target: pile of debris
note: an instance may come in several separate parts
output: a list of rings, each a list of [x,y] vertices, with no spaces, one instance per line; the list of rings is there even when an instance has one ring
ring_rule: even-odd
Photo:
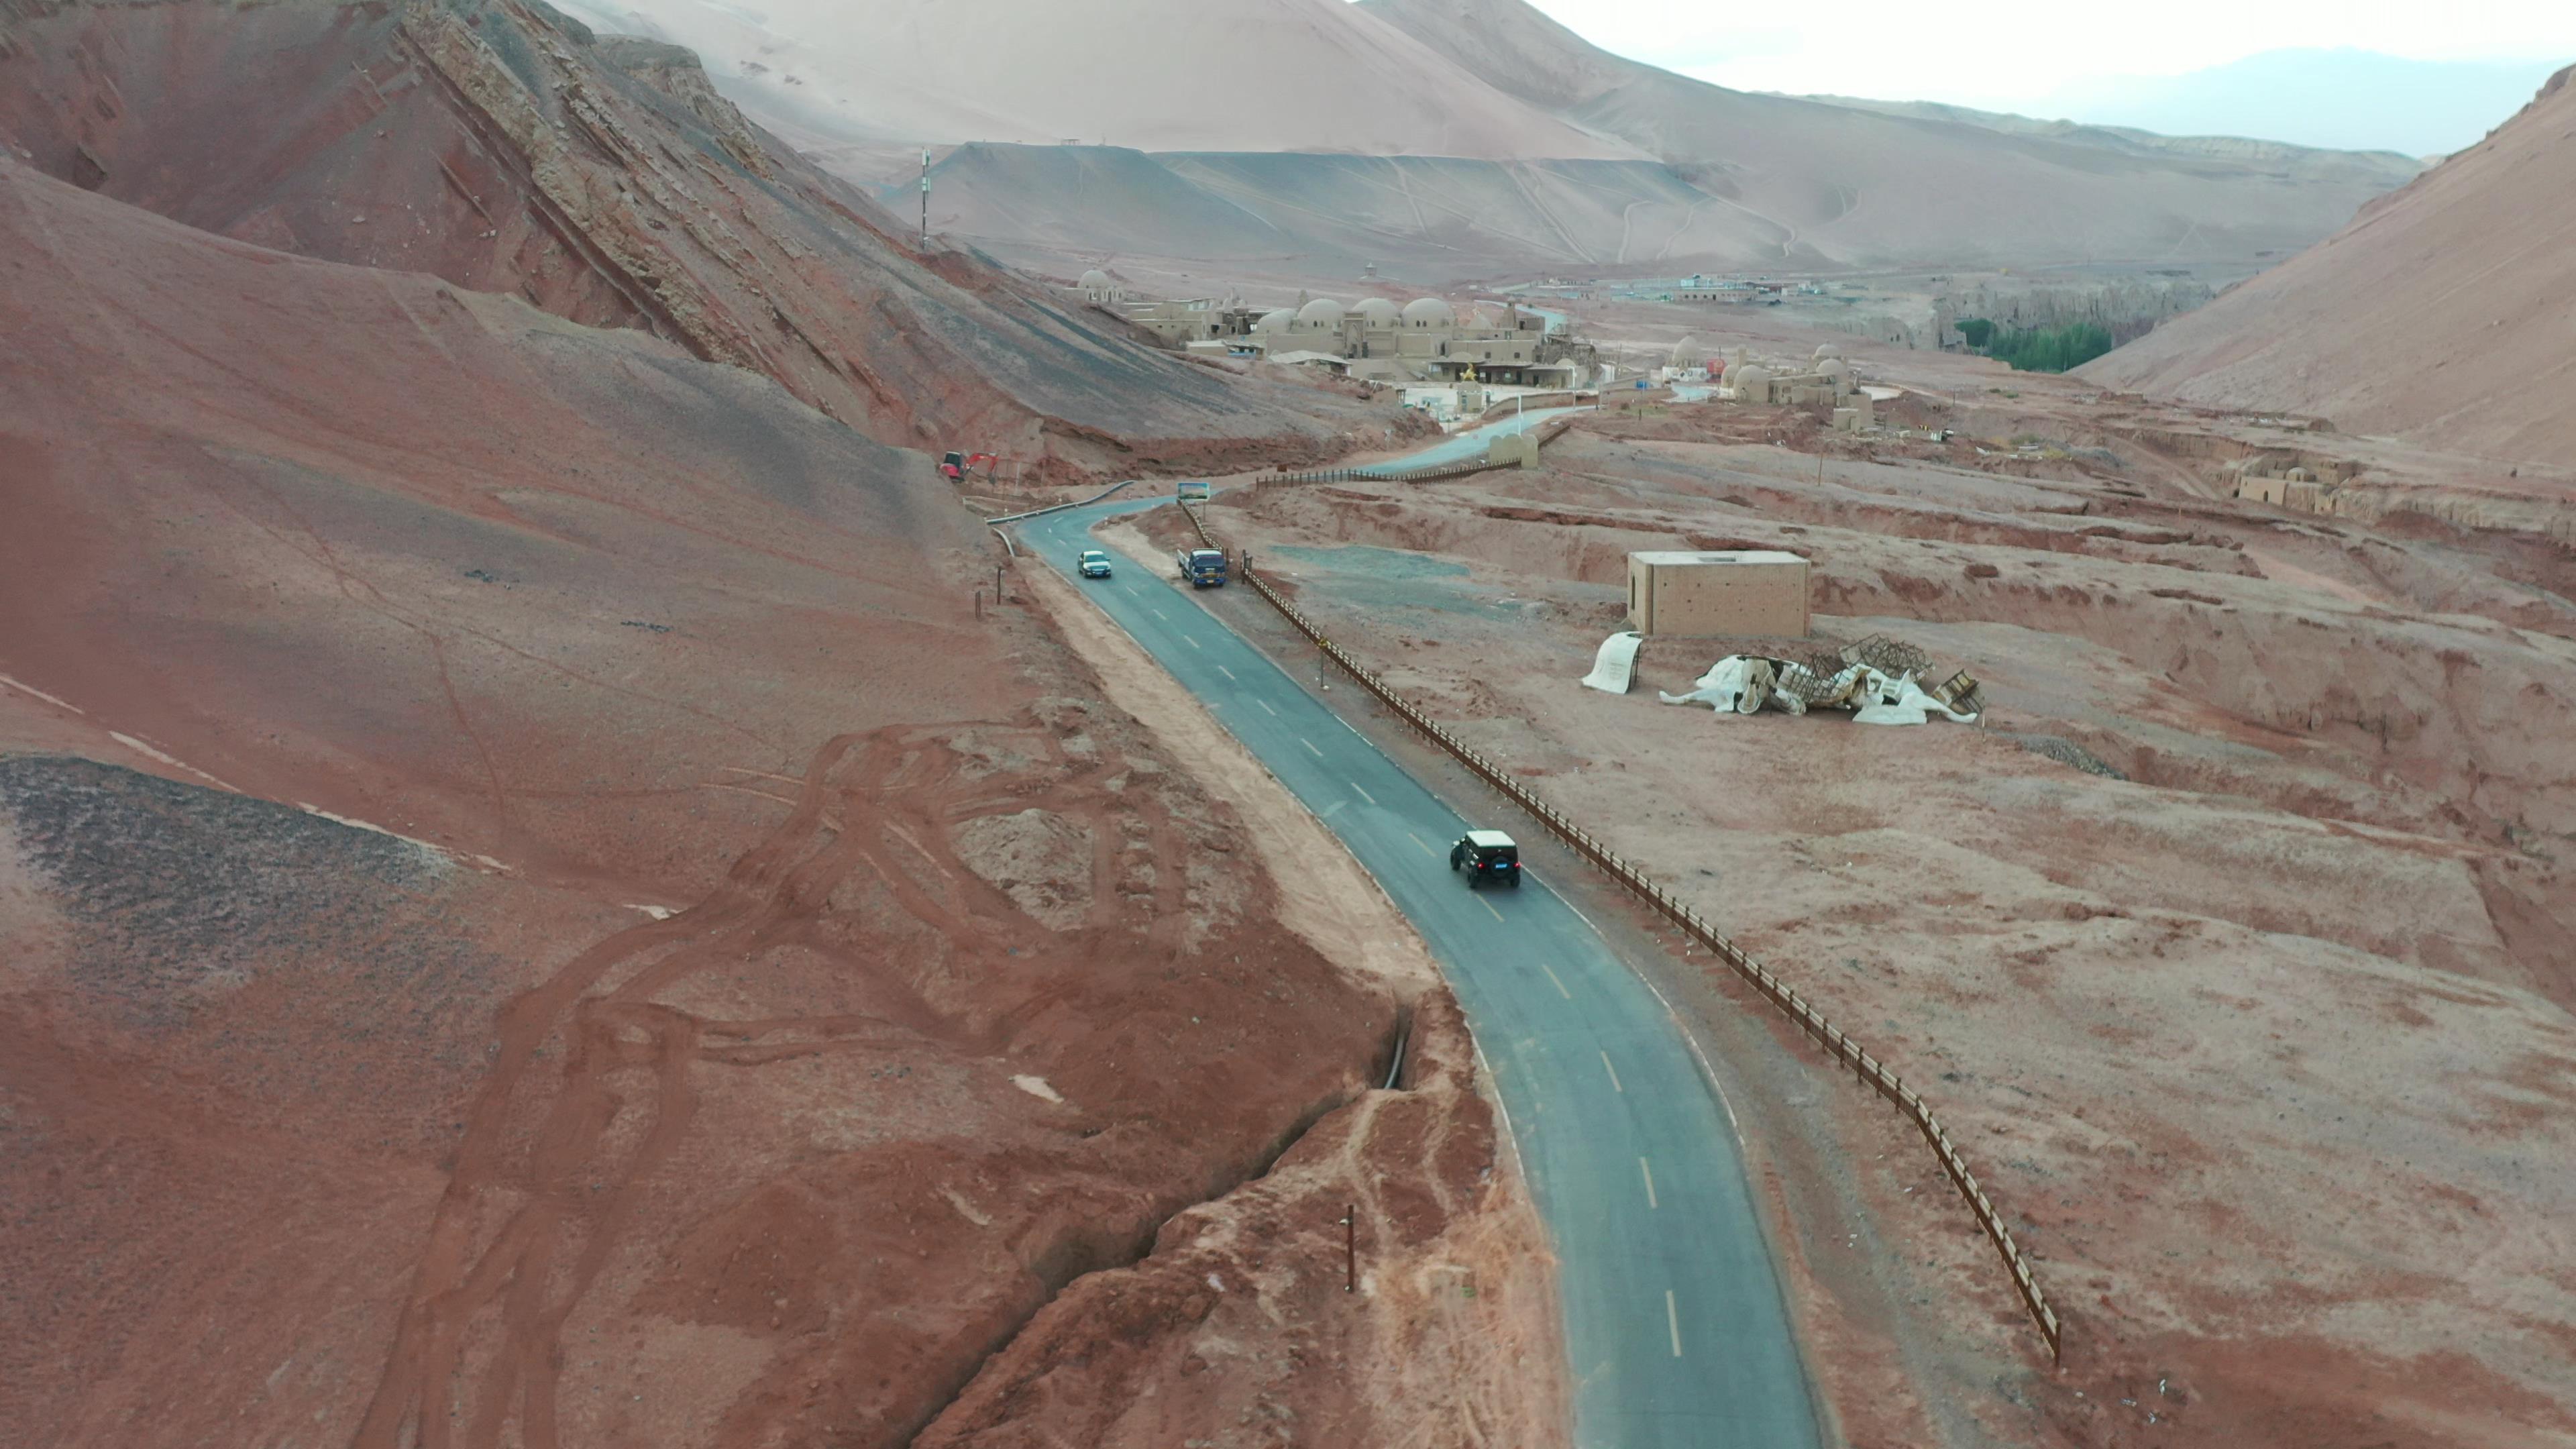
[[[1770,705],[1795,716],[1817,709],[1849,709],[1861,724],[1920,725],[1936,714],[1956,722],[1975,723],[1984,710],[1979,682],[1965,670],[1954,671],[1939,683],[1928,687],[1918,682],[1936,675],[1934,663],[1920,648],[1884,635],[1873,635],[1833,653],[1796,661],[1755,655],[1734,655],[1721,659],[1684,694],[1657,693],[1665,704],[1706,703],[1721,713],[1753,715]]]

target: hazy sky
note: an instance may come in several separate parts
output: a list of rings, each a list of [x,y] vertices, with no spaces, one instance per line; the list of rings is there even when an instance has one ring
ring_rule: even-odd
[[[1854,0],[1763,6],[1693,0],[1532,0],[1539,8],[1606,49],[1733,88],[1943,102],[2019,113],[2117,121],[2121,117],[2080,115],[2094,81],[2181,75],[2285,49],[2350,48],[2417,60],[2521,62],[2511,69],[2484,72],[2500,95],[2488,126],[2501,121],[2531,95],[2524,78],[2576,60],[2576,0],[2174,0],[2141,6],[2038,0],[1957,0],[1942,6],[1911,0]],[[2355,106],[2404,109],[2405,96],[2344,97]],[[2434,146],[2406,143],[2408,149],[2441,149],[2474,141],[2474,132]],[[2351,137],[2321,144],[2401,144]],[[2210,131],[2242,132],[2213,116]],[[2458,71],[2449,80],[2456,88],[2478,74]],[[2102,86],[2106,94],[2138,91],[2130,84]]]

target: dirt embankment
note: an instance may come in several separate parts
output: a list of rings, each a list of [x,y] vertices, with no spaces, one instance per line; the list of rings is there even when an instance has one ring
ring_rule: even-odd
[[[1141,1264],[1085,1278],[1047,1306],[918,1442],[939,1447],[1200,1442],[1558,1442],[1566,1432],[1567,1400],[1548,1246],[1486,1100],[1477,1092],[1473,1043],[1445,988],[1424,997],[1413,1015],[1403,1089],[1375,1092],[1319,1121],[1258,1183],[1170,1219]]]
[[[1088,1277],[1051,1305],[927,1432],[923,1443],[1081,1445],[1242,1434],[1360,1443],[1503,1437],[1536,1444],[1562,1440],[1570,1411],[1551,1251],[1486,1091],[1464,1021],[1413,928],[1324,827],[1183,688],[1053,573],[1032,568],[1020,575],[1121,709],[1144,721],[1176,760],[1233,810],[1278,887],[1278,922],[1360,978],[1382,982],[1408,1004],[1396,1090],[1380,1090],[1323,1118],[1261,1179],[1166,1223],[1151,1255],[1131,1269]]]
[[[2576,986],[2560,944],[2576,925],[2576,824],[2550,724],[2576,699],[2576,603],[2545,588],[2550,545],[2431,525],[2386,531],[2203,497],[2127,457],[2050,462],[1809,454],[1690,435],[1682,408],[1668,418],[1605,423],[1555,445],[1547,468],[1430,485],[1291,486],[1230,495],[1212,511],[1334,631],[1468,738],[1685,894],[1928,1093],[2034,1257],[2069,1326],[2065,1373],[2036,1373],[1997,1279],[1928,1159],[1888,1140],[1856,1092],[1824,1095],[1886,1253],[1867,1274],[1911,1311],[1845,1294],[1838,1315],[1914,1343],[1906,1374],[1938,1409],[1890,1442],[2224,1445],[2340,1440],[2473,1446],[2564,1442],[2576,1285],[2557,1265],[2561,1221],[2575,1208]],[[1603,634],[1624,626],[1626,551],[1678,547],[1785,547],[1812,559],[1820,634],[1896,633],[1985,681],[1983,726],[1877,731],[1826,716],[1735,719],[1653,703],[1746,640],[1651,640],[1635,694],[1615,699],[1575,685]],[[2079,420],[2085,403],[2051,393],[2046,416]]]
[[[986,538],[920,456],[870,444],[751,372],[704,363],[635,329],[597,331],[424,276],[324,264],[216,237],[0,162],[1,444],[14,526],[0,540],[0,998],[0,1198],[28,1206],[0,1246],[2,1441],[172,1445],[311,1437],[356,1444],[907,1443],[1064,1287],[1147,1252],[1172,1216],[1257,1176],[1319,1120],[1420,1118],[1450,1147],[1428,1157],[1372,1127],[1382,1177],[1341,1176],[1392,1204],[1428,1162],[1448,1231],[1490,1232],[1456,1165],[1490,1149],[1471,1094],[1374,1096],[1411,992],[1278,928],[1284,903],[1233,813],[1137,725],[1025,607],[975,616]]]

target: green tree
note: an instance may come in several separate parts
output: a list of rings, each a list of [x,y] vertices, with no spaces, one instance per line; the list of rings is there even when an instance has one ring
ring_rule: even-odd
[[[1985,349],[1995,330],[1995,324],[1987,319],[1977,318],[1964,318],[1956,321],[1954,326],[1971,349]]]
[[[2078,323],[2056,328],[1998,331],[1987,349],[1987,355],[2003,361],[2016,370],[2040,372],[2064,372],[2111,351],[2114,342],[2106,329],[2094,323]]]

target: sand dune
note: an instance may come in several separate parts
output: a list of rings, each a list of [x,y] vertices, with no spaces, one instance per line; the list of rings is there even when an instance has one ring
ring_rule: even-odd
[[[2083,375],[2111,385],[2200,402],[2322,415],[2346,430],[2386,434],[2505,459],[2563,462],[2576,455],[2576,418],[2562,404],[2572,367],[2567,318],[2576,301],[2576,251],[2565,240],[2576,225],[2576,88],[2561,71],[2526,109],[2482,143],[2451,158],[2316,247],[2083,369]]]
[[[568,8],[607,29],[653,35],[695,48],[740,100],[819,136],[852,140],[888,135],[935,142],[1107,143],[1146,149],[1279,150],[1484,157],[1618,157],[1636,154],[1624,143],[1594,137],[1495,91],[1461,66],[1338,0],[1049,0],[786,0],[755,12],[702,0],[585,0]]]
[[[956,149],[934,168],[934,226],[1033,257],[1085,252],[1183,258],[1240,265],[1266,262],[1305,273],[1355,275],[1369,262],[1387,274],[1433,279],[1542,267],[1644,266],[1710,256],[1753,262],[1822,261],[1790,229],[1715,200],[1660,162],[1586,160],[1494,161],[1438,157],[1236,152],[1148,154],[1116,148],[975,145]]]

